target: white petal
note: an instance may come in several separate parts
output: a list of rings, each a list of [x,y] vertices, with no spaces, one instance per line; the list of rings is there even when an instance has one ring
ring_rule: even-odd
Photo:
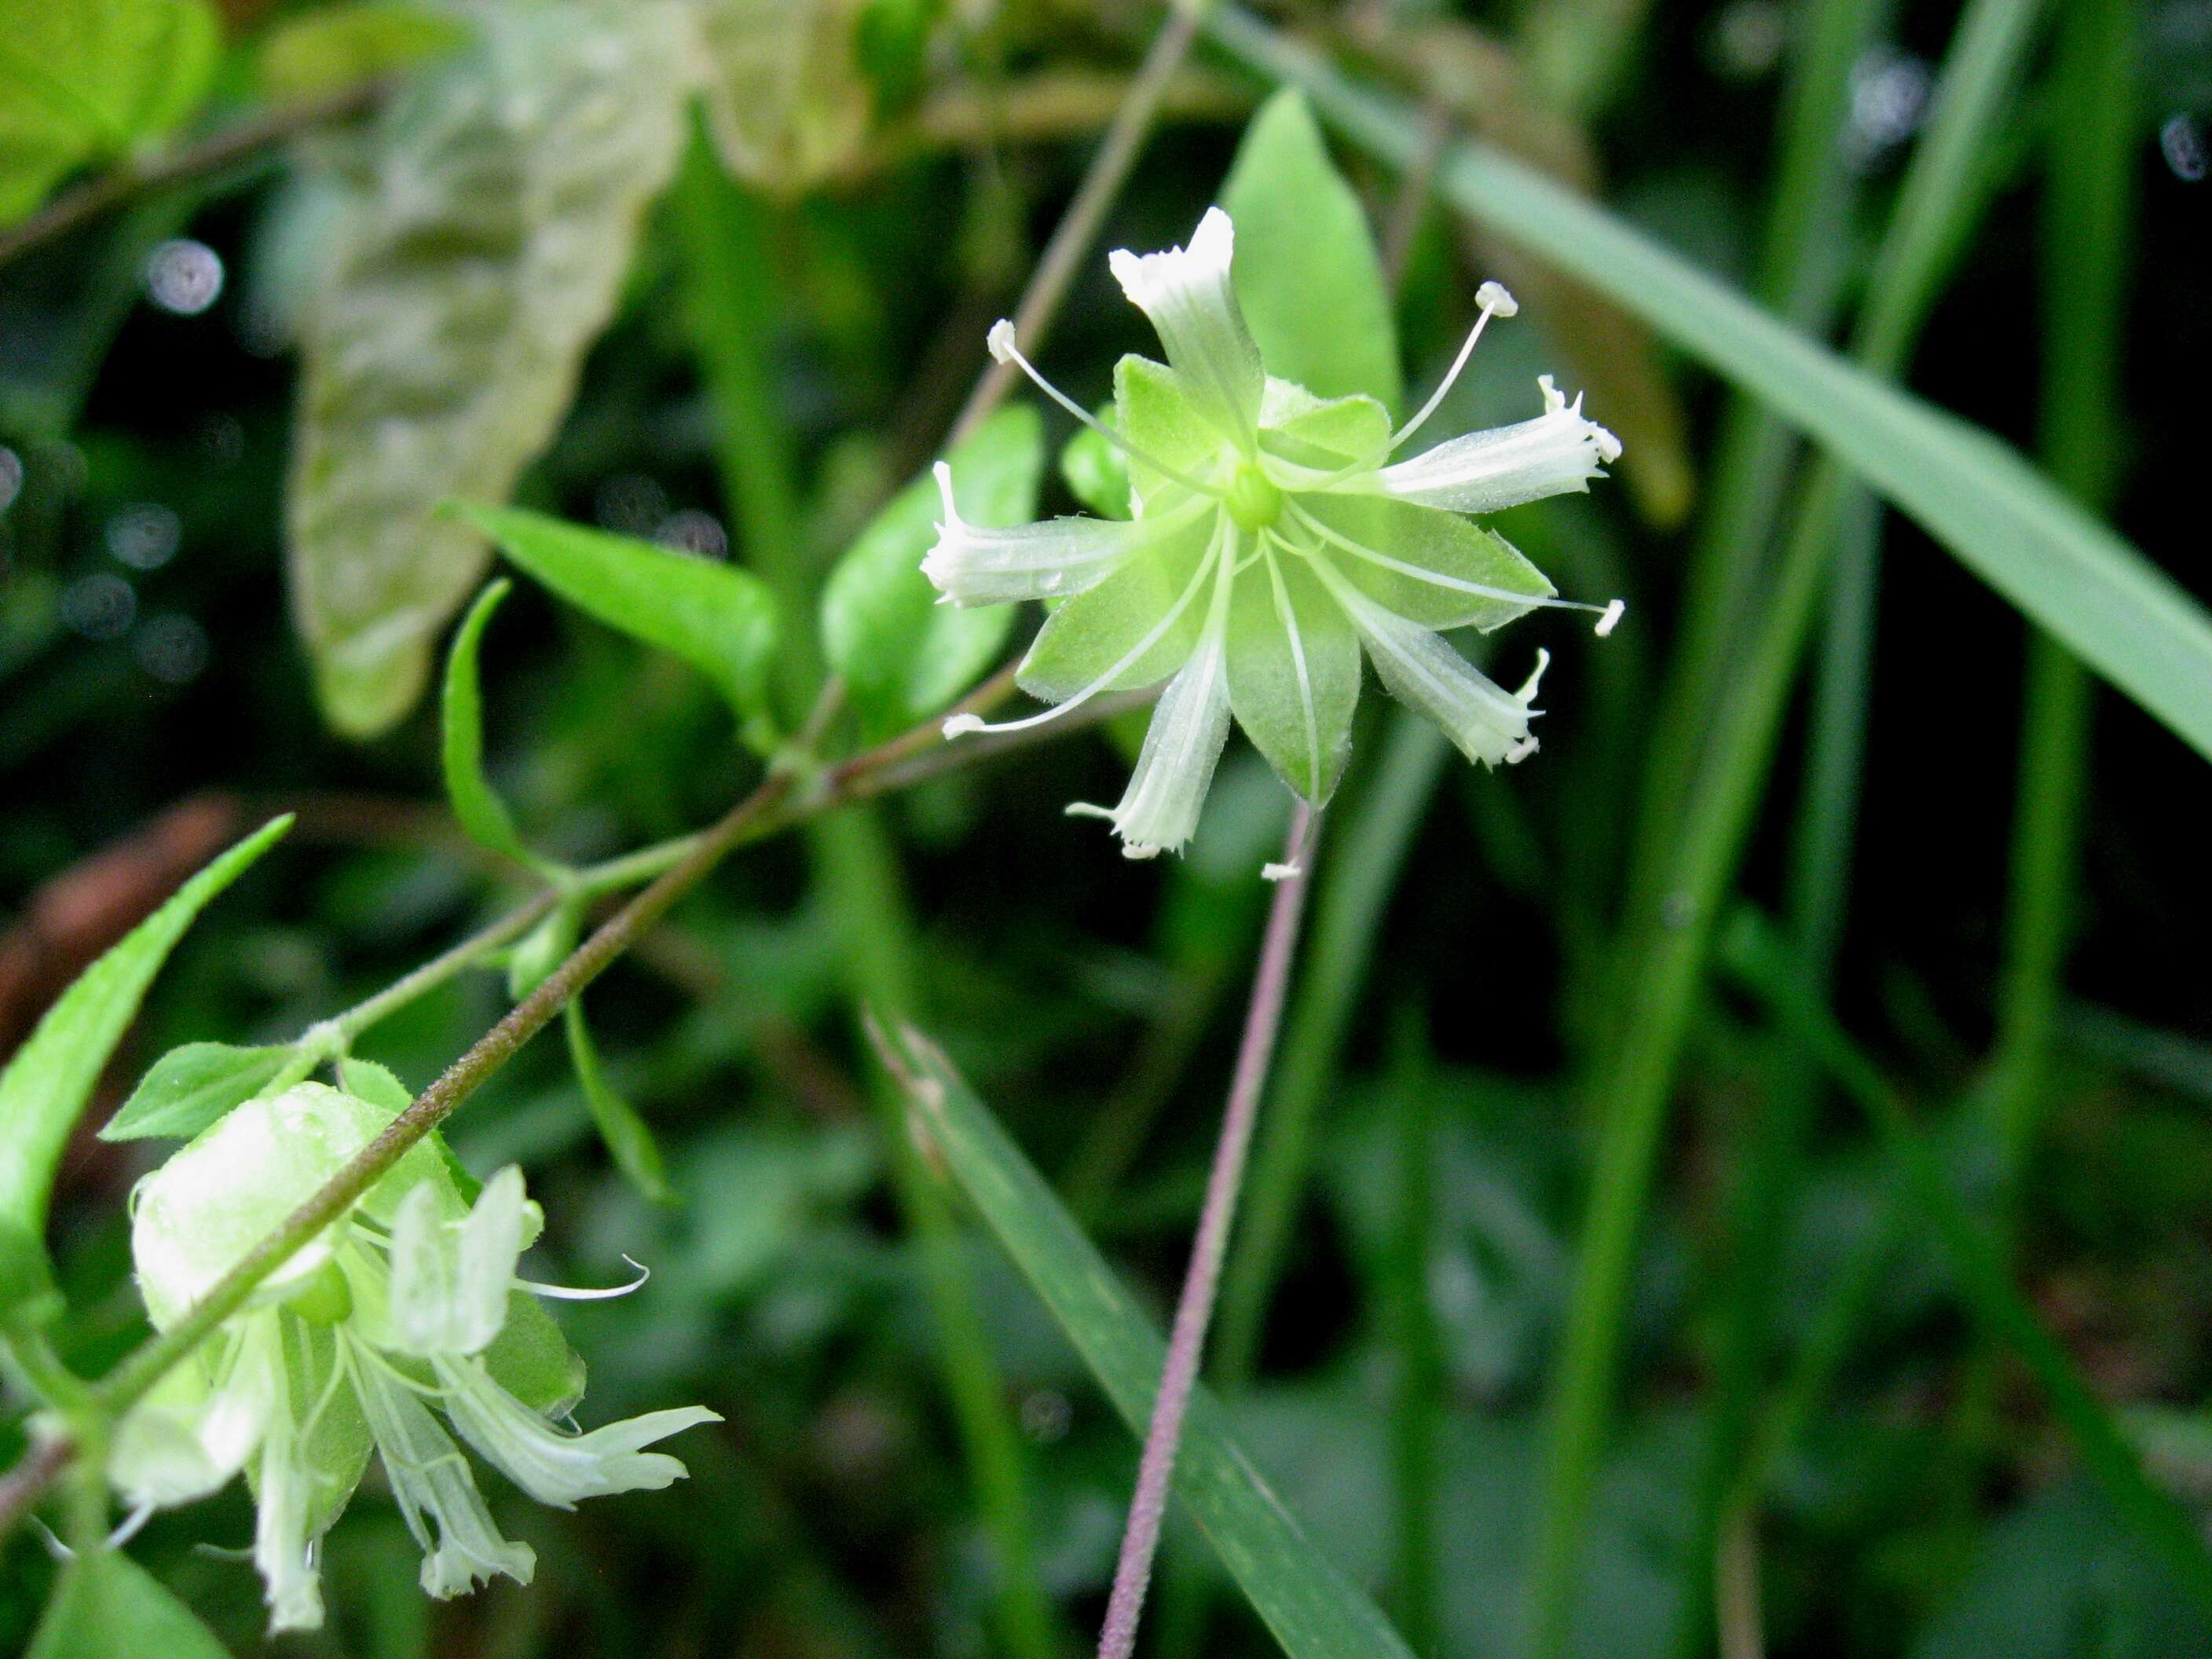
[[[1070,516],[1006,529],[973,526],[960,519],[952,495],[950,468],[940,461],[934,469],[943,499],[944,520],[938,525],[939,539],[922,562],[923,574],[953,604],[963,606],[1067,596],[1094,585],[1165,526],[1166,520],[1128,522]],[[1180,514],[1180,522],[1194,515],[1194,507]]]
[[[1069,811],[1109,817],[1124,843],[1125,855],[1134,859],[1151,858],[1164,850],[1178,853],[1194,834],[1228,733],[1231,715],[1224,629],[1216,617],[1188,663],[1170,683],[1156,707],[1135,769],[1121,801],[1109,812],[1093,807],[1073,807]]]
[[[496,1529],[463,1454],[420,1400],[378,1369],[374,1360],[365,1359],[355,1368],[358,1395],[403,1516],[426,1557],[420,1580],[426,1592],[442,1599],[462,1594],[501,1573],[526,1584],[534,1574],[535,1555],[527,1545],[506,1540]],[[436,1522],[434,1545],[428,1521]]]
[[[1579,398],[1570,407],[1546,376],[1540,379],[1547,405],[1545,413],[1532,420],[1465,435],[1382,470],[1376,477],[1384,492],[1416,503],[1466,513],[1486,513],[1560,493],[1586,490],[1589,480],[1601,475],[1601,465],[1618,459],[1621,447],[1612,433],[1582,416]]]
[[[1439,635],[1381,608],[1320,559],[1310,566],[1351,617],[1387,690],[1432,720],[1469,759],[1486,765],[1516,762],[1534,750],[1528,699],[1534,694],[1533,678],[1521,695],[1509,694],[1471,665]]]
[[[680,1460],[665,1454],[644,1452],[641,1448],[696,1425],[721,1420],[716,1413],[697,1407],[657,1411],[577,1435],[560,1431],[494,1382],[479,1361],[434,1361],[439,1381],[447,1389],[447,1409],[464,1437],[519,1486],[541,1502],[565,1508],[585,1498],[636,1490],[659,1490],[688,1473]]]
[[[109,1476],[129,1504],[170,1508],[216,1491],[241,1470],[268,1431],[283,1390],[273,1311],[249,1316],[227,1334],[216,1358],[212,1381],[197,1360],[170,1372],[121,1420],[110,1455]]]
[[[1109,266],[1130,301],[1145,312],[1158,332],[1172,367],[1183,377],[1187,389],[1222,435],[1252,453],[1265,381],[1260,355],[1237,305],[1231,279],[1234,227],[1218,207],[1208,209],[1187,247],[1139,257],[1124,250],[1109,254]]]
[[[391,1316],[396,1344],[402,1351],[416,1355],[477,1352],[491,1341],[504,1323],[507,1293],[530,1224],[530,1210],[520,1170],[510,1165],[488,1182],[468,1215],[458,1224],[446,1219],[434,1183],[422,1182],[403,1199],[394,1220],[391,1248]]]
[[[270,1632],[320,1628],[324,1616],[319,1575],[313,1559],[308,1523],[315,1477],[305,1462],[301,1442],[288,1408],[276,1413],[262,1447],[258,1466],[254,1561],[264,1582],[266,1598],[271,1611]]]

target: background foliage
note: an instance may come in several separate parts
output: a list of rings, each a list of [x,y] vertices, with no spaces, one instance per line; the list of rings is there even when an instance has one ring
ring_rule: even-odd
[[[1219,11],[1176,78],[1101,245],[1164,247],[1222,191],[1244,119],[1282,75],[1306,80],[1394,278],[1407,386],[1433,385],[1487,276],[1523,305],[1486,339],[1442,430],[1518,417],[1550,368],[1626,441],[1620,487],[1518,510],[1505,530],[1571,593],[1631,599],[1620,633],[1525,623],[1559,656],[1537,759],[1483,775],[1373,697],[1336,807],[1190,1465],[1147,1637],[1156,1652],[1460,1655],[1750,1653],[2157,1656],[2212,1651],[2201,1539],[2212,1493],[2212,1089],[2203,612],[2137,559],[2203,592],[2194,473],[2207,340],[2209,18],[2203,3],[1529,3]],[[748,787],[828,665],[852,683],[844,748],[900,731],[989,670],[1011,619],[935,611],[915,574],[932,498],[899,494],[936,452],[1158,21],[1046,3],[508,0],[429,6],[0,3],[0,213],[26,214],[69,175],[118,182],[112,206],[0,266],[0,1046],[216,850],[281,811],[297,823],[177,946],[88,1119],[96,1125],[178,1044],[288,1042],[535,891],[527,864],[604,859],[706,823]],[[1059,806],[1116,787],[1119,726],[919,785],[742,854],[592,990],[590,1024],[527,1048],[452,1126],[471,1168],[521,1160],[551,1222],[543,1279],[615,1280],[625,1250],[655,1269],[646,1292],[567,1319],[604,1416],[701,1400],[730,1421],[686,1443],[690,1482],[563,1515],[498,1499],[545,1565],[538,1584],[434,1607],[390,1506],[364,1498],[330,1540],[331,1628],[290,1654],[968,1654],[1074,1650],[1103,1599],[1158,1317],[1181,1267],[1287,800],[1238,747],[1187,860],[1129,866]],[[52,1226],[73,1364],[97,1371],[141,1335],[122,1200],[147,1152],[84,1136],[64,1156]],[[249,1537],[239,1492],[171,1516],[66,1596],[164,1626],[167,1586],[237,1654],[262,1650],[251,1572],[194,1550]],[[1012,411],[974,437],[977,519],[1094,498],[1066,422]],[[419,1090],[508,1006],[507,975],[461,976],[368,1032],[357,1049]],[[1082,261],[1045,355],[1062,385],[1103,403],[1115,356],[1150,343],[1094,255]],[[919,1156],[854,1018],[862,1002],[911,1017],[955,1060]],[[0,1546],[0,1652],[23,1648],[57,1574],[26,1529]],[[518,579],[439,699],[431,670],[498,545]],[[1325,174],[1308,225],[1252,223],[1243,260],[1335,258]],[[172,178],[164,158],[266,120],[298,134]],[[609,583],[653,559],[697,594],[678,615]],[[2098,690],[2013,606],[2057,629],[2127,695]],[[1395,382],[1350,327],[1333,374]],[[484,746],[443,803],[454,720]],[[1777,418],[1812,428],[1850,472],[1799,451]],[[1255,1469],[1306,1534],[1277,1533]]]

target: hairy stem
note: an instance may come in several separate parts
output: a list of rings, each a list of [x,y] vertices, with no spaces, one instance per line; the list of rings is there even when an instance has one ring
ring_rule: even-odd
[[[1278,1031],[1303,914],[1308,876],[1303,868],[1282,879],[1273,902],[1200,1220],[1142,1453],[1098,1650],[1099,1659],[1130,1659],[1163,1525],[1184,1420],[1200,1364],[1243,1171]],[[1316,849],[1308,842],[1313,814],[1302,802],[1292,815],[1285,862],[1312,863]]]

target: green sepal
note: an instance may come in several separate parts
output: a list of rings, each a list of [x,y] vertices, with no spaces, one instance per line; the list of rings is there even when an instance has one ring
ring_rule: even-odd
[[[1405,573],[1329,544],[1322,551],[1337,571],[1382,607],[1424,627],[1441,630],[1471,625],[1486,633],[1522,615],[1556,590],[1541,572],[1501,537],[1455,514],[1376,495],[1328,493],[1298,496],[1298,506],[1340,536],[1392,561],[1462,582],[1528,596],[1525,602],[1479,595]]]
[[[1343,611],[1297,557],[1275,550],[1239,574],[1231,595],[1227,634],[1227,671],[1231,710],[1238,724],[1286,785],[1316,808],[1326,804],[1340,778],[1350,751],[1352,725],[1361,689],[1361,653],[1358,635]]]

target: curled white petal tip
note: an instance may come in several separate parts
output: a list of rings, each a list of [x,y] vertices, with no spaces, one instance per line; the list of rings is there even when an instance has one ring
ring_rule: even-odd
[[[1625,600],[1616,598],[1607,604],[1595,627],[1596,635],[1602,638],[1609,636],[1624,616],[1626,610]]]
[[[1506,764],[1516,765],[1537,751],[1540,746],[1537,737],[1530,734],[1507,750],[1504,757]]]
[[[1304,866],[1298,861],[1264,864],[1261,872],[1262,879],[1271,883],[1277,883],[1301,876],[1304,873]]]
[[[1014,362],[1018,353],[1015,326],[1011,319],[1001,319],[994,324],[987,334],[987,349],[995,362],[1003,365]]]
[[[1535,665],[1529,677],[1515,695],[1516,700],[1525,707],[1530,705],[1537,694],[1540,682],[1551,662],[1549,651],[1540,647],[1536,654]]]
[[[1164,850],[1161,846],[1144,843],[1128,843],[1122,848],[1122,854],[1125,859],[1141,861],[1154,859]]]
[[[942,723],[942,735],[948,740],[985,730],[987,723],[977,714],[963,713],[950,716]]]
[[[1501,318],[1510,319],[1516,316],[1519,309],[1517,301],[1500,283],[1492,280],[1484,282],[1479,288],[1475,295],[1479,307],[1491,311]]]
[[[1064,816],[1073,817],[1085,817],[1111,820],[1114,815],[1111,809],[1086,802],[1071,802],[1064,809]]]

